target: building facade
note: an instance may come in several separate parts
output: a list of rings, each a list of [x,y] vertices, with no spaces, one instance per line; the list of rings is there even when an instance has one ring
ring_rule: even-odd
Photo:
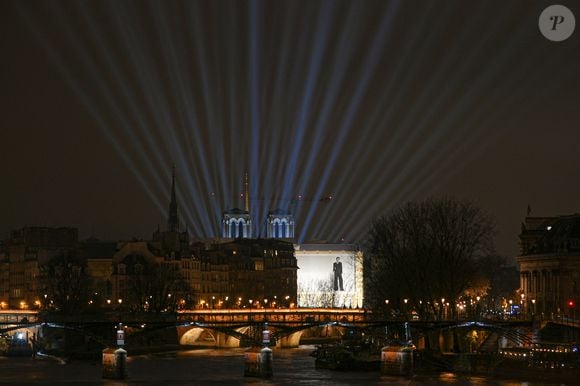
[[[232,221],[227,238],[192,243],[187,229],[183,230],[179,221],[175,189],[175,174],[173,173],[171,183],[171,199],[168,212],[166,230],[157,229],[149,240],[103,241],[92,238],[82,241],[78,241],[78,230],[74,228],[27,227],[12,232],[11,237],[0,245],[0,307],[14,309],[57,308],[47,288],[42,267],[60,255],[72,256],[81,263],[91,290],[86,294],[87,306],[121,308],[138,311],[162,311],[186,308],[297,306],[297,266],[293,243],[283,239],[251,239],[251,221],[248,211],[234,211],[230,220],[243,219],[243,223]]]
[[[580,214],[555,217],[527,217],[521,227],[520,242],[520,256],[516,257],[520,272],[520,290],[522,298],[522,302],[527,309],[527,313],[547,318],[562,316],[577,317],[575,308],[580,298]]]
[[[15,309],[38,307],[43,300],[43,287],[41,281],[41,267],[54,257],[69,253],[78,248],[78,232],[77,228],[61,227],[57,228],[43,227],[25,227],[11,232],[10,237],[6,240],[0,253],[0,267],[3,271],[0,275],[0,307]]]

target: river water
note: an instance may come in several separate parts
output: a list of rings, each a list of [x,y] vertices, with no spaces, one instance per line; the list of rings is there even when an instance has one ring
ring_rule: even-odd
[[[461,376],[448,373],[416,376],[409,378],[383,376],[378,372],[338,372],[330,370],[318,370],[314,368],[314,358],[308,355],[313,351],[314,346],[303,346],[295,349],[274,349],[274,376],[268,380],[244,377],[244,349],[202,349],[170,353],[133,356],[128,357],[128,367],[129,379],[122,381],[102,380],[101,363],[93,361],[72,361],[66,364],[52,359],[40,358],[12,358],[0,357],[0,384],[85,385],[240,385],[291,385],[295,386],[318,385],[324,386],[345,385],[404,385],[408,386],[429,385],[445,385],[554,386],[564,384],[541,382],[525,382],[518,380],[506,380],[477,376]]]

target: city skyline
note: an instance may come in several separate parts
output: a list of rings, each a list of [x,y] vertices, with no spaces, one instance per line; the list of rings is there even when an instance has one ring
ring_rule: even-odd
[[[0,240],[25,225],[76,226],[85,238],[91,235],[108,240],[148,236],[167,221],[172,168],[175,163],[178,214],[194,237],[219,236],[222,211],[244,206],[244,173],[248,171],[250,204],[255,222],[262,227],[269,209],[288,209],[295,215],[297,243],[318,239],[361,243],[372,219],[409,200],[445,195],[475,201],[497,220],[497,252],[514,258],[521,224],[530,205],[532,216],[565,215],[580,212],[579,151],[580,59],[578,30],[561,43],[547,40],[538,29],[538,17],[551,2],[444,2],[275,2],[40,2],[33,5],[5,0],[0,4],[2,49],[0,137],[1,144]],[[574,14],[580,15],[577,3],[563,2]]]

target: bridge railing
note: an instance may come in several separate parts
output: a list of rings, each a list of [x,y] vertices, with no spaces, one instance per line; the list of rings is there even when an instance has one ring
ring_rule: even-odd
[[[4,324],[11,323],[19,323],[24,321],[31,322],[36,322],[38,317],[38,312],[31,310],[0,310],[0,323]]]
[[[368,316],[368,311],[357,309],[331,309],[297,308],[286,309],[274,308],[265,308],[263,309],[225,309],[181,310],[177,312],[177,319],[184,321],[209,322],[227,322],[231,323],[240,322],[289,322],[304,323],[313,322],[317,323],[324,322],[350,322],[367,320]]]

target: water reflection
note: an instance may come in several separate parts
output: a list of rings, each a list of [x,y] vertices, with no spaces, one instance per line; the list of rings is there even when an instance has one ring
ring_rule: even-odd
[[[121,382],[101,379],[101,366],[99,362],[77,361],[61,364],[51,359],[11,358],[0,357],[0,383],[15,384],[78,385],[104,385],[111,386],[132,384],[149,385],[177,384],[182,385],[205,385],[216,384],[239,385],[290,385],[294,386],[319,385],[406,385],[410,386],[429,385],[486,385],[509,386],[555,386],[560,384],[540,383],[533,383],[474,376],[468,377],[450,373],[444,373],[428,376],[421,375],[408,378],[381,376],[379,372],[339,372],[328,370],[315,370],[314,359],[308,355],[315,348],[311,346],[303,346],[297,349],[275,349],[274,354],[274,377],[270,380],[243,377],[243,357],[244,349],[203,349],[170,353],[133,356],[128,357],[129,380]]]

